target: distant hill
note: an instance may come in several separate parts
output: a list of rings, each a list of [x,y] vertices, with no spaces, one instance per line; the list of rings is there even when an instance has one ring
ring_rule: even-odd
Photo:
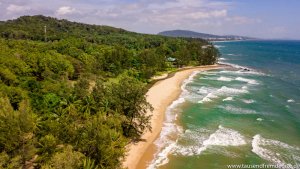
[[[230,40],[245,40],[256,39],[254,38],[242,36],[230,35],[217,35],[201,33],[187,30],[171,30],[169,31],[165,31],[158,33],[160,35],[172,37],[177,37],[194,38],[199,38],[208,40],[213,41]]]
[[[91,25],[87,24],[73,22],[63,19],[60,20],[52,17],[48,17],[40,15],[35,16],[22,16],[16,19],[3,22],[0,22],[0,27],[1,37],[6,38],[23,39],[40,40],[44,40],[44,26],[46,26],[47,32],[47,40],[58,40],[63,39],[67,37],[73,37],[80,38],[84,37],[87,39],[95,39],[96,36],[116,34],[136,34],[123,29],[106,26]]]

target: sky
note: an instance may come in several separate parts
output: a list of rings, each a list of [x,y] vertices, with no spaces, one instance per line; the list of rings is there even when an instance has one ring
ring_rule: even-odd
[[[300,0],[0,0],[0,20],[4,21],[10,19],[14,19],[24,15],[38,15],[40,14],[53,17],[91,24],[106,25],[117,27],[132,31],[143,33],[155,34],[162,31],[175,29],[190,30],[203,33],[208,33],[222,35],[239,35],[271,39],[271,38],[282,39],[300,39]]]

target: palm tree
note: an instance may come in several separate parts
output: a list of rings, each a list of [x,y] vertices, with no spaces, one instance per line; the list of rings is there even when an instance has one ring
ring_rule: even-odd
[[[97,109],[95,105],[96,105],[94,99],[93,101],[93,97],[89,96],[86,96],[82,101],[81,107],[80,108],[81,112],[83,112],[85,114],[95,114]]]
[[[82,101],[78,99],[77,98],[76,96],[72,95],[71,94],[68,98],[64,98],[60,103],[60,107],[59,105],[60,110],[57,111],[62,113],[60,114],[62,115],[67,113],[68,114],[74,114],[78,109],[82,103]]]

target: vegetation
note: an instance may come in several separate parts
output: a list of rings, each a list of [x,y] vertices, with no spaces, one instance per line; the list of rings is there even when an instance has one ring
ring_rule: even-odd
[[[206,41],[199,39],[184,39],[134,33],[106,26],[100,26],[77,23],[41,16],[24,16],[15,20],[0,22],[0,164],[0,168],[83,168],[87,169],[104,168],[120,168],[121,160],[125,152],[125,146],[131,141],[138,140],[144,131],[151,130],[147,113],[151,108],[145,97],[147,90],[146,85],[154,74],[171,68],[191,65],[215,64],[219,52]],[[175,58],[173,62],[168,61],[168,58]],[[45,35],[44,26],[48,29]]]

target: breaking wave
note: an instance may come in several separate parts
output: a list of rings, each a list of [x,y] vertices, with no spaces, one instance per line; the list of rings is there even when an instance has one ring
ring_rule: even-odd
[[[300,163],[300,148],[288,145],[288,144],[275,140],[268,139],[264,138],[260,135],[256,135],[253,137],[252,144],[252,151],[260,157],[264,159],[280,166],[295,165]]]
[[[237,77],[235,80],[248,83],[249,84],[255,85],[259,84],[256,80],[244,78],[242,77]]]
[[[229,106],[218,106],[218,107],[223,109],[231,113],[232,114],[259,114],[255,111],[250,109],[241,108],[232,106],[227,105]]]
[[[216,131],[212,133],[210,130],[205,129],[187,130],[181,134],[180,138],[175,141],[166,140],[167,144],[155,157],[155,158],[148,167],[148,169],[153,169],[168,163],[169,161],[168,156],[171,154],[175,155],[188,156],[200,155],[204,151],[217,146],[221,149],[221,147],[236,146],[242,146],[247,144],[244,136],[239,133],[239,132],[229,128],[226,128],[220,125]]]
[[[245,88],[242,87],[241,89],[231,88],[224,86],[223,86],[219,89],[217,89],[217,90],[207,94],[202,100],[198,101],[198,103],[203,103],[208,102],[213,100],[211,99],[218,98],[220,96],[229,96],[248,93],[250,92]]]

